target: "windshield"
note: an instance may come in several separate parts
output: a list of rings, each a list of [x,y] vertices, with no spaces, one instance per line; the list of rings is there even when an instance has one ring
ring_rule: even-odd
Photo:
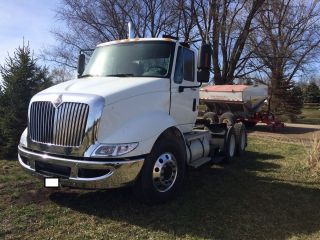
[[[159,42],[151,41],[149,42],[137,42],[123,43],[99,47],[94,51],[86,68],[82,76],[108,76],[131,77],[160,77],[167,78],[170,76],[172,63],[174,54],[174,43],[170,42]]]

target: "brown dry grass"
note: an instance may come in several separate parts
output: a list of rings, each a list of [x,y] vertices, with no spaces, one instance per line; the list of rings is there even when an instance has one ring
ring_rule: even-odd
[[[101,191],[92,191],[63,188],[50,190],[42,188],[44,183],[24,173],[16,161],[0,160],[0,239],[133,239],[151,239],[155,240],[170,239],[184,239],[188,240],[209,239],[271,239],[278,240],[291,239],[320,240],[320,180],[310,174],[306,159],[304,147],[296,144],[288,144],[262,137],[258,138],[250,136],[246,155],[229,164],[221,165],[208,165],[198,169],[190,169],[186,179],[185,188],[181,196],[172,201],[162,205],[150,206],[142,204],[135,199],[130,189],[117,189]]]
[[[308,165],[313,172],[314,173],[320,175],[320,133],[316,133],[318,134],[314,134],[310,145],[305,145],[306,151],[307,151],[307,155]]]

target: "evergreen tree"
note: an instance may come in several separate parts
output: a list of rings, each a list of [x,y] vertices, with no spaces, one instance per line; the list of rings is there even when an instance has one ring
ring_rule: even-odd
[[[320,90],[316,83],[314,82],[312,82],[306,87],[305,94],[304,98],[306,103],[320,103]]]
[[[3,79],[2,84],[2,88],[0,96],[0,157],[12,158],[16,156],[17,148],[21,134],[27,125],[27,114],[29,101],[34,94],[48,87],[52,84],[51,79],[48,75],[48,71],[47,68],[38,66],[36,60],[33,56],[28,45],[23,45],[22,47],[18,47],[15,51],[13,57],[8,56],[3,66],[0,66],[0,73]]]
[[[3,132],[1,127],[1,123],[0,126],[0,161],[1,159],[1,150],[4,145],[3,136]],[[1,83],[1,78],[0,81],[0,106],[1,104],[3,93]],[[0,110],[0,122],[1,120],[1,115],[2,117],[1,113],[2,115],[1,111],[1,107]]]
[[[273,91],[271,101],[271,109],[273,113],[278,114],[289,114],[294,115],[301,114],[301,109],[303,106],[303,92],[301,88],[292,82],[287,81],[283,80],[279,86],[275,89],[273,89]]]
[[[286,111],[295,115],[301,114],[301,110],[303,106],[303,98],[304,100],[302,88],[294,84],[288,93],[287,104],[288,110]]]

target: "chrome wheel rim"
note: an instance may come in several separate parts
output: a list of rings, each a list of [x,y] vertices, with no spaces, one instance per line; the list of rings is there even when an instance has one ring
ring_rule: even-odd
[[[223,119],[222,123],[230,124],[229,120],[227,119]]]
[[[153,180],[153,184],[156,190],[160,192],[165,192],[172,188],[176,180],[178,171],[177,163],[176,159],[173,154],[169,153],[164,153],[159,156],[154,165],[152,178]]]
[[[235,136],[233,135],[230,136],[229,149],[229,156],[232,157],[234,156],[235,152],[235,147],[236,145],[235,140]]]

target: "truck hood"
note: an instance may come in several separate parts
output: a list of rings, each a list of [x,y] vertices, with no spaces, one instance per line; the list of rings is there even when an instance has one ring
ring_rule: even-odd
[[[160,78],[142,77],[88,77],[86,78],[76,79],[59,84],[49,88],[39,93],[40,94],[54,93],[61,94],[66,94],[70,93],[75,94],[92,94],[101,96],[106,99],[106,105],[108,105],[124,99],[129,98],[140,95],[147,94],[154,92],[158,92],[169,91],[170,87],[170,83],[169,79]]]

